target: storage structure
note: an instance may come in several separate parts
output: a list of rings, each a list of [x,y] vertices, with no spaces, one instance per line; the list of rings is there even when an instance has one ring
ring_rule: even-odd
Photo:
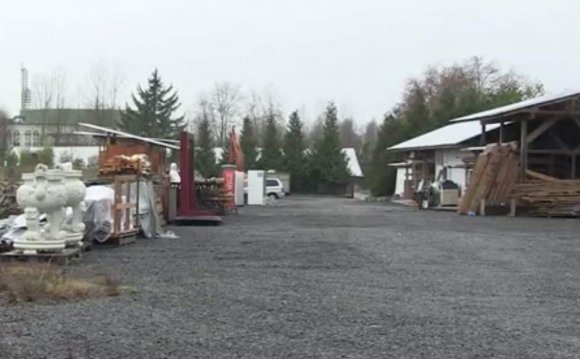
[[[266,193],[266,178],[265,171],[261,170],[248,170],[248,198],[247,205],[264,205],[265,201]]]

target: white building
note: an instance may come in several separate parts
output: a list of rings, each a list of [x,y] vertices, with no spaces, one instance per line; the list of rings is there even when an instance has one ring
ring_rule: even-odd
[[[468,149],[479,146],[481,142],[482,127],[479,121],[453,123],[408,140],[391,147],[386,150],[401,152],[403,160],[399,162],[389,164],[389,166],[397,168],[396,183],[394,195],[409,199],[421,180],[434,181],[450,180],[456,183],[461,189],[465,188],[468,182],[470,171],[470,164],[475,158],[475,154]],[[495,124],[486,126],[486,137],[497,137],[497,130],[501,125]]]
[[[17,122],[8,126],[8,144],[18,156],[24,151],[37,152],[48,146],[52,148],[54,155],[54,162],[59,162],[61,158],[81,159],[86,163],[91,162],[99,153],[98,143],[91,136],[79,136],[74,133],[80,129],[78,124],[82,122],[96,124],[113,128],[117,127],[120,117],[120,112],[115,110],[69,109],[28,109],[22,111]]]

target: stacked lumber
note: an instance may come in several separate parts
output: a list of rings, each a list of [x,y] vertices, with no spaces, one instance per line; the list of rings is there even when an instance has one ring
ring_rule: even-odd
[[[137,155],[129,156],[121,155],[115,156],[106,161],[100,170],[100,175],[109,175],[132,174],[140,174],[146,176],[151,175],[151,164],[146,155],[144,154],[139,154]]]
[[[22,212],[17,203],[16,198],[16,192],[18,188],[19,184],[15,181],[11,179],[0,180],[0,218],[5,218],[11,215],[21,214]]]
[[[520,206],[526,207],[531,215],[539,216],[558,217],[576,217],[580,215],[580,180],[562,180],[528,170],[526,174],[529,179],[525,182],[519,183],[514,187],[512,195],[518,202]]]
[[[468,186],[459,202],[458,213],[462,214],[475,213],[484,214],[485,206],[498,206],[508,203],[513,187],[517,180],[519,162],[515,143],[511,143],[502,145],[494,144],[488,145],[484,151],[478,157]]]

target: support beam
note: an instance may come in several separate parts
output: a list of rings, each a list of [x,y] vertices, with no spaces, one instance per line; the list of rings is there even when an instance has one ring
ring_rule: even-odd
[[[503,144],[504,138],[504,128],[505,130],[504,122],[502,121],[500,122],[499,133],[499,143],[500,145]]]
[[[570,149],[568,145],[558,136],[558,134],[553,131],[550,131],[549,133],[552,138],[558,145],[561,149],[568,151],[570,151]]]
[[[527,136],[527,140],[528,144],[532,143],[535,140],[541,135],[549,129],[556,123],[557,119],[551,119],[553,120],[546,121],[544,122],[533,131]]]
[[[550,115],[569,116],[576,116],[580,115],[580,112],[576,111],[558,110],[527,110],[521,112],[528,113],[534,113],[537,115]]]
[[[528,153],[531,154],[535,154],[554,155],[572,155],[573,151],[561,149],[528,149]]]
[[[525,178],[525,174],[528,167],[528,143],[527,139],[528,123],[526,120],[520,121],[520,179],[522,182]]]
[[[487,144],[486,137],[486,124],[482,122],[481,125],[481,131],[480,146],[481,144],[483,146]]]

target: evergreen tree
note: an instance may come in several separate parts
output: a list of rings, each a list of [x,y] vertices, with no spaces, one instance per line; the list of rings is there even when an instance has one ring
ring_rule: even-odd
[[[240,146],[244,155],[244,158],[246,170],[251,169],[255,169],[256,165],[257,151],[256,152],[257,142],[256,133],[254,123],[250,117],[246,116],[243,120],[243,126],[242,131],[240,135]]]
[[[132,98],[134,109],[127,104],[125,110],[122,114],[120,124],[121,129],[132,134],[156,138],[177,138],[180,132],[185,126],[184,116],[174,117],[174,112],[180,107],[179,98],[176,92],[171,85],[167,87],[163,84],[156,68],[148,80],[148,86],[145,90],[139,86],[137,90],[137,95],[133,94]]]
[[[347,166],[347,161],[345,156],[342,152],[339,143],[339,134],[337,112],[335,104],[331,102],[327,107],[325,114],[323,132],[323,137],[318,142],[312,155],[313,176],[312,180],[319,184],[327,186],[329,188],[345,184],[348,180],[350,175]]]
[[[210,119],[206,116],[202,116],[199,121],[197,132],[196,155],[196,159],[195,163],[197,168],[201,175],[207,178],[216,176],[218,172],[214,149],[214,143],[212,135]]]
[[[266,115],[266,119],[265,128],[263,134],[263,145],[259,162],[259,167],[265,170],[277,170],[281,169],[283,164],[278,127],[276,120],[276,114],[272,112]]]
[[[284,139],[284,168],[291,174],[291,191],[299,191],[303,189],[307,180],[306,177],[307,174],[305,166],[305,149],[303,129],[303,124],[296,110],[289,116],[289,121]]]

